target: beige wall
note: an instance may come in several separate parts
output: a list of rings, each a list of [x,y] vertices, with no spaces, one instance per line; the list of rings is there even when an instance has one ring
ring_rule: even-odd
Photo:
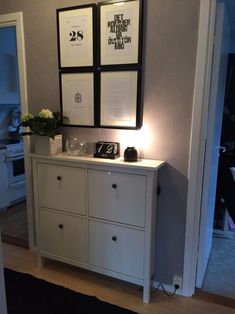
[[[65,135],[76,134],[83,140],[93,142],[99,140],[120,141],[122,153],[128,143],[134,143],[141,146],[140,153],[142,157],[166,160],[168,164],[160,172],[159,180],[162,190],[158,204],[156,246],[156,273],[155,278],[171,285],[173,273],[182,274],[183,265],[185,221],[186,217],[187,177],[189,155],[190,133],[194,82],[199,6],[200,0],[146,0],[146,23],[144,85],[144,121],[142,129],[138,131],[131,131],[102,129],[66,128]],[[59,110],[59,88],[56,19],[56,8],[96,2],[87,0],[19,0],[0,0],[0,14],[22,11],[24,18],[27,70],[29,110],[35,114],[43,107],[49,107],[53,110]]]

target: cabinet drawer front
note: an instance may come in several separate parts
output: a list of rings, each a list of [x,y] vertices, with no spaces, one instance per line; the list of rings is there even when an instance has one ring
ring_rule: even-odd
[[[50,212],[51,211],[40,210],[39,234],[40,250],[57,255],[83,262],[86,262],[86,223],[84,219],[63,214]]]
[[[144,252],[144,232],[124,227],[117,226],[110,224],[94,221],[90,221],[89,226],[89,263],[96,266],[116,272],[142,279],[143,278]]]
[[[84,169],[53,165],[42,164],[38,164],[37,167],[38,184],[39,206],[42,207],[50,208],[78,214],[85,214],[86,184],[86,174]]]
[[[145,221],[146,176],[136,175],[112,172],[103,171],[89,170],[88,175],[89,197],[89,216],[95,217],[128,224],[144,227]]]

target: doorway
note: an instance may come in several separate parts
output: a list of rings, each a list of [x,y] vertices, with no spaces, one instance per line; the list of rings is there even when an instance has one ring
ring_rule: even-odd
[[[23,17],[21,12],[10,14],[0,15],[0,28],[3,32],[4,41],[1,44],[1,48],[6,47],[5,51],[1,51],[4,59],[3,66],[4,73],[1,77],[0,83],[1,85],[0,89],[2,97],[0,107],[1,112],[5,112],[7,119],[5,119],[5,127],[0,132],[2,144],[1,145],[1,152],[5,151],[5,163],[4,168],[7,183],[5,195],[9,195],[5,198],[7,210],[1,212],[3,223],[2,229],[6,228],[8,233],[11,228],[13,231],[13,239],[17,234],[22,235],[19,225],[25,228],[24,234],[27,238],[26,241],[27,246],[32,247],[34,243],[32,226],[33,217],[31,211],[33,211],[32,202],[32,179],[30,175],[30,160],[29,153],[30,149],[28,141],[19,137],[18,131],[16,126],[20,120],[20,114],[28,111],[27,99],[26,76],[25,53],[24,42]],[[14,48],[15,45],[15,56],[12,52]],[[16,222],[15,228],[11,223]],[[12,235],[7,234],[8,240]],[[25,166],[25,175],[22,167]],[[9,214],[10,211],[14,212],[13,215]],[[7,37],[4,32],[6,29]],[[9,224],[6,227],[5,223]],[[3,205],[0,207],[4,209]]]
[[[187,208],[184,264],[183,283],[183,295],[187,296],[191,296],[195,293],[196,279],[198,280],[199,267],[201,262],[202,275],[200,280],[202,285],[204,273],[206,269],[211,247],[213,230],[214,210],[214,206],[210,207],[210,214],[208,214],[209,201],[213,200],[213,193],[209,193],[209,183],[213,182],[216,191],[216,181],[211,179],[211,175],[214,175],[211,169],[211,162],[208,163],[209,167],[204,167],[205,160],[215,162],[211,156],[218,156],[219,146],[213,145],[213,141],[216,122],[216,117],[220,116],[216,112],[217,105],[215,106],[218,97],[217,93],[220,93],[220,98],[223,102],[221,108],[223,108],[224,100],[224,94],[221,98],[221,89],[214,88],[214,94],[210,93],[212,84],[218,84],[220,65],[219,63],[221,55],[217,53],[217,60],[214,55],[218,50],[214,49],[215,41],[218,40],[217,32],[215,36],[216,19],[218,4],[221,7],[227,5],[227,0],[220,1],[216,0],[204,0],[200,2],[199,29],[195,81],[195,91],[193,107],[192,134],[190,152],[189,177]],[[206,157],[206,148],[210,143],[211,149],[207,149],[211,157],[207,160]],[[217,76],[212,76],[217,61]],[[219,27],[223,31],[223,19],[220,19],[220,23]],[[200,255],[200,250],[204,249],[204,254]],[[228,52],[222,56],[228,57]],[[208,137],[208,129],[210,132],[210,137]],[[221,45],[223,37],[220,37]],[[220,117],[222,121],[222,109]],[[211,241],[207,242],[208,236]],[[215,190],[214,192],[214,201],[215,199]],[[203,202],[203,193],[205,193]],[[230,3],[234,4],[234,0]]]
[[[28,245],[26,200],[25,177],[23,143],[18,127],[20,123],[21,109],[20,100],[19,79],[17,53],[16,30],[16,26],[4,26],[0,28],[0,65],[1,69],[0,82],[0,118],[1,122],[0,127],[1,163],[1,171],[6,172],[6,177],[0,183],[1,194],[0,201],[0,225],[2,236],[2,241],[27,247]]]
[[[229,55],[225,94],[224,101],[223,119],[220,144],[221,145],[217,180],[217,187],[215,203],[214,220],[214,230],[211,250],[209,259],[201,289],[203,291],[230,298],[235,299],[235,214],[235,203],[234,205],[235,182],[233,176],[233,170],[235,166],[235,104],[234,99],[235,77],[235,53],[230,53]]]
[[[231,52],[231,42],[233,30],[232,26],[234,18],[231,12],[235,12],[234,1],[232,8],[230,1],[210,1],[215,4],[214,11],[214,28],[212,41],[213,45],[212,62],[210,78],[210,89],[208,105],[208,112],[205,125],[205,156],[202,181],[202,187],[200,207],[201,208],[200,225],[198,257],[196,279],[196,287],[200,288],[204,291],[228,297],[235,298],[234,285],[234,271],[235,253],[233,256],[234,241],[233,234],[229,229],[233,227],[234,222],[231,218],[233,215],[233,209],[230,205],[231,199],[231,189],[235,190],[235,186],[230,168],[234,163],[234,149],[233,144],[234,138],[225,134],[226,126],[226,109],[232,105],[228,102],[231,92],[231,58],[228,60],[229,53]],[[230,157],[230,166],[227,161]],[[228,191],[230,191],[230,197],[228,198]],[[232,131],[235,137],[234,127]],[[226,13],[230,11],[230,16]],[[223,117],[223,126],[221,129]],[[213,14],[209,17],[212,18]]]

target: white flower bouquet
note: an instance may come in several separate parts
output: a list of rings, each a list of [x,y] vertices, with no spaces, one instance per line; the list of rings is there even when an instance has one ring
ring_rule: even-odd
[[[39,112],[38,116],[34,116],[30,113],[23,114],[21,118],[21,123],[18,128],[23,127],[30,129],[22,133],[22,135],[31,135],[36,134],[42,136],[47,136],[54,139],[55,135],[60,134],[59,130],[62,124],[65,117],[62,116],[60,112],[52,112],[51,110],[47,109],[43,109]]]

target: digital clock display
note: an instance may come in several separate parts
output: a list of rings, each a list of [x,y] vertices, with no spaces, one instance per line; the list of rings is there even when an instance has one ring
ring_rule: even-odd
[[[96,143],[95,144],[95,150],[94,157],[101,158],[105,158],[114,159],[120,156],[120,144],[116,142],[106,142],[100,141]]]

